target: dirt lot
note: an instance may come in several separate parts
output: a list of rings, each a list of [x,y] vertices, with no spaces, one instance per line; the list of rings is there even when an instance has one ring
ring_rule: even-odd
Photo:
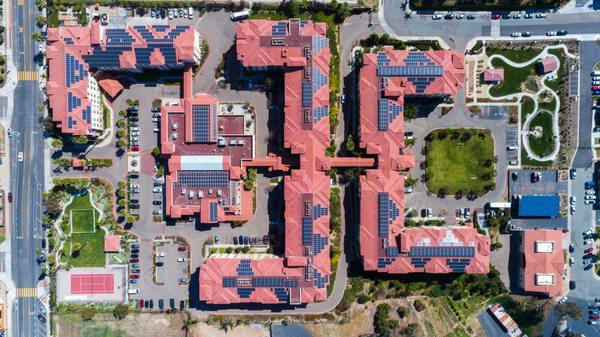
[[[126,318],[121,321],[114,319],[111,314],[97,314],[92,321],[83,322],[79,315],[67,315],[55,316],[55,326],[56,336],[61,337],[78,337],[82,336],[91,337],[137,337],[141,336],[150,337],[185,337],[185,333],[182,329],[183,322],[186,316],[182,313],[166,315],[143,313],[139,314],[129,314]]]
[[[227,332],[218,329],[218,327],[208,325],[204,323],[198,323],[192,328],[190,333],[190,337],[241,337],[239,336],[248,337],[269,337],[270,335],[269,329],[261,326],[262,325],[243,326],[237,327]]]

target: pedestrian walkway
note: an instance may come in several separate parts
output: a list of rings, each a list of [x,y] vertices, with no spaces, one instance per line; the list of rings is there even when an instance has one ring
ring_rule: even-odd
[[[18,80],[21,81],[37,81],[39,77],[39,75],[37,71],[19,71],[18,74]]]
[[[37,297],[37,288],[17,288],[17,297]]]

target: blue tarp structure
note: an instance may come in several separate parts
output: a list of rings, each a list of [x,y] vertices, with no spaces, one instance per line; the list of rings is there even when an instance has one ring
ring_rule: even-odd
[[[519,198],[518,209],[518,216],[521,217],[558,217],[560,210],[560,197],[557,195],[526,195]]]

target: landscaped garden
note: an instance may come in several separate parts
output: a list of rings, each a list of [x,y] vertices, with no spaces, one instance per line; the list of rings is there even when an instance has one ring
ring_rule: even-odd
[[[521,88],[521,84],[527,80],[531,76],[536,74],[535,62],[527,66],[518,68],[509,65],[499,58],[492,59],[492,66],[497,69],[502,67],[504,70],[504,81],[497,85],[492,86],[489,91],[491,96],[498,97],[522,92]]]
[[[482,195],[495,187],[494,178],[495,174],[494,165],[494,142],[489,130],[469,129],[441,129],[433,131],[427,135],[425,144],[426,154],[426,172],[425,176],[426,184],[429,190],[441,196],[446,195]]]
[[[545,111],[541,111],[532,119],[529,125],[529,131],[532,133],[528,136],[529,146],[534,154],[540,157],[544,157],[550,154],[554,151],[555,145],[554,136],[552,128],[553,122],[553,117],[551,113]]]

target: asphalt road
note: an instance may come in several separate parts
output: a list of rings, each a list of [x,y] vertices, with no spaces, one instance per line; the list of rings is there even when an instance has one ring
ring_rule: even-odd
[[[41,196],[44,185],[43,137],[38,121],[42,114],[37,108],[37,103],[43,103],[37,80],[18,81],[14,94],[14,107],[11,124],[14,135],[10,152],[12,165],[11,170],[11,189],[13,193],[13,211],[11,243],[12,267],[13,280],[17,288],[36,288],[39,280],[40,268],[36,262],[35,249],[40,248],[43,235],[40,218],[42,213]],[[36,42],[32,40],[32,32],[36,30],[35,16],[39,13],[33,0],[24,0],[20,5],[18,0],[12,2],[13,14],[13,59],[19,72],[26,71],[37,71],[34,57],[38,49]],[[46,336],[46,325],[37,318],[38,311],[41,304],[31,291],[29,295],[19,296],[13,308],[12,336],[23,337],[31,337]],[[17,162],[17,152],[23,152],[23,162]]]

